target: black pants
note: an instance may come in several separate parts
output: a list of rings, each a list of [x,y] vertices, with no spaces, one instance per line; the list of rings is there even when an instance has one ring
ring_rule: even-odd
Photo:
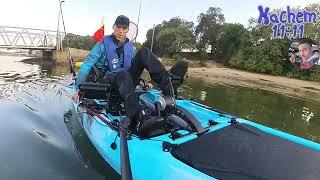
[[[119,72],[111,78],[111,81],[113,88],[117,89],[121,97],[124,101],[125,108],[126,114],[129,118],[133,119],[136,113],[142,109],[135,94],[135,86],[139,83],[140,77],[145,67],[148,71],[152,80],[158,84],[160,88],[163,87],[169,86],[169,82],[163,79],[168,78],[168,74],[164,67],[161,63],[151,51],[147,48],[144,48],[137,52],[137,53],[128,72],[124,71]]]

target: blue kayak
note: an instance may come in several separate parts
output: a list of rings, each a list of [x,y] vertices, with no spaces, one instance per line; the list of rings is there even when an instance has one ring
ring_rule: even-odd
[[[152,127],[146,136],[142,136],[132,133],[128,141],[128,145],[133,179],[242,179],[320,179],[320,144],[243,119],[231,115],[188,99],[178,98],[164,108],[159,108],[165,98],[158,90],[151,89],[139,95],[141,102],[151,113],[163,116],[163,127]],[[124,116],[120,112],[118,115],[108,110],[108,101],[95,99],[90,101],[73,102],[74,107],[79,117],[79,121],[93,145],[104,159],[116,172],[121,173],[120,152],[120,138],[118,138],[119,122]],[[167,108],[171,110],[165,113]]]

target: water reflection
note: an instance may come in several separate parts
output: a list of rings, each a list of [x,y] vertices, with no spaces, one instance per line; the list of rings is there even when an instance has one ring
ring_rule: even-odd
[[[201,91],[200,94],[200,100],[205,101],[206,99],[206,95],[207,95],[206,91]]]
[[[120,176],[107,164],[94,147],[90,142],[87,136],[78,121],[76,113],[74,110],[70,110],[64,113],[64,120],[66,125],[70,132],[77,148],[79,151],[83,160],[87,166],[91,167],[101,174],[109,179],[114,179],[112,180],[120,179]]]
[[[314,115],[314,114],[312,111],[311,113],[308,107],[303,107],[302,109],[302,113],[301,117],[302,115],[302,120],[304,120],[307,126],[308,124],[309,126],[310,120]]]
[[[0,151],[1,156],[0,167],[0,179],[103,179],[100,175],[86,165],[80,156],[74,142],[63,120],[63,116],[64,112],[70,109],[70,88],[67,86],[68,82],[68,78],[62,74],[58,73],[54,76],[45,73],[38,63],[22,63],[23,57],[0,57],[0,64],[2,68],[0,70],[0,107],[1,111],[0,116],[0,122],[1,128],[0,132],[2,145]]]
[[[311,140],[320,142],[320,102],[292,98],[282,95],[261,90],[230,86],[221,86],[207,85],[203,82],[199,81],[189,81],[180,89],[180,93],[185,97],[189,98],[193,98],[200,102],[210,106],[246,119],[249,119],[262,124],[293,134],[304,137]],[[187,87],[198,87],[191,90]]]

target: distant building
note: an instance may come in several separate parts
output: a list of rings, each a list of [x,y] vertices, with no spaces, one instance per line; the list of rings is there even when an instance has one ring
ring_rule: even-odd
[[[184,53],[195,53],[200,51],[196,49],[191,48],[193,49],[182,49],[181,52]],[[212,46],[210,45],[209,44],[206,50],[207,53],[211,53]]]

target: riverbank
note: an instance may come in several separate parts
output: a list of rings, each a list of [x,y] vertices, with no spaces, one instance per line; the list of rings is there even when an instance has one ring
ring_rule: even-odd
[[[275,76],[263,74],[254,73],[246,71],[235,69],[228,67],[224,66],[221,64],[212,62],[208,63],[190,61],[189,66],[188,77],[195,79],[195,78],[203,80],[205,83],[210,84],[222,85],[233,86],[239,86],[251,88],[255,88],[269,91],[293,97],[297,98],[310,99],[320,101],[320,82],[308,81],[289,78],[281,76]],[[89,51],[75,52],[72,49],[71,53],[73,57],[76,61],[82,61],[87,55]],[[168,67],[172,66],[172,61],[164,60],[161,62]]]
[[[218,85],[237,86],[247,87],[252,88],[261,89],[282,94],[288,96],[297,98],[310,99],[320,101],[320,82],[308,81],[293,79],[285,77],[253,73],[245,71],[234,69],[229,68],[217,63],[207,63],[207,67],[199,67],[195,68],[191,67],[188,71],[188,77],[193,79],[195,78],[203,80],[205,83]]]

